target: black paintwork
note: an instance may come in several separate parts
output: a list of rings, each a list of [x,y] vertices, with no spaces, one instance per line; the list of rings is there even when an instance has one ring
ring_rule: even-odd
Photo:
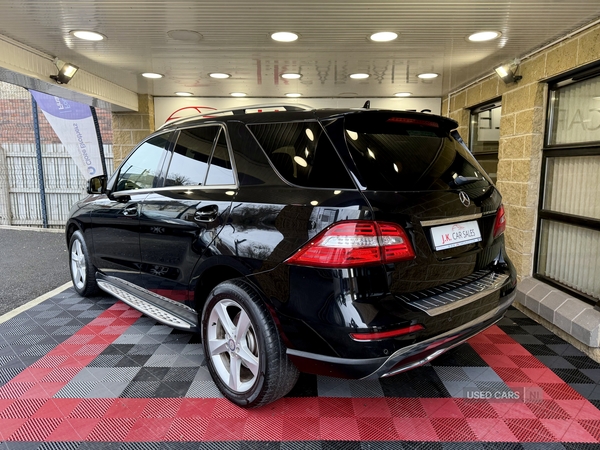
[[[73,207],[67,229],[67,239],[75,229],[82,229],[98,270],[108,275],[122,278],[171,299],[181,301],[201,312],[205,297],[216,284],[230,278],[244,277],[253,284],[268,306],[286,346],[292,350],[314,356],[313,362],[328,357],[355,360],[371,359],[378,363],[402,348],[447,332],[496,309],[515,288],[516,272],[505,254],[503,236],[493,239],[492,232],[501,197],[495,187],[486,181],[451,185],[439,190],[393,192],[362,190],[360,171],[347,149],[343,134],[344,115],[376,114],[437,122],[444,133],[456,127],[456,123],[446,118],[416,113],[337,110],[319,110],[235,115],[212,119],[194,119],[168,125],[158,132],[176,140],[177,128],[199,126],[203,123],[218,123],[224,126],[237,180],[234,186],[162,187],[168,160],[158,170],[156,187],[140,191],[114,191],[119,169],[107,183],[107,192],[90,196]],[[295,186],[283,180],[249,130],[248,124],[316,119],[321,121],[355,185],[353,189],[310,188]],[[286,264],[285,260],[325,228],[338,221],[355,219],[394,222],[406,229],[416,254],[415,260],[351,269],[320,269]],[[482,269],[509,274],[509,279],[500,291],[466,306],[432,317],[398,299],[398,295],[430,289],[462,278]],[[483,215],[478,221],[483,241],[438,252],[433,251],[429,228],[421,225],[422,221],[478,213]],[[350,338],[349,332],[394,329],[421,323],[425,330],[396,338],[369,342],[357,342]],[[343,370],[321,362],[312,365],[311,356],[294,360],[302,370],[344,375]],[[459,200],[459,191],[467,192],[472,203],[466,208]]]

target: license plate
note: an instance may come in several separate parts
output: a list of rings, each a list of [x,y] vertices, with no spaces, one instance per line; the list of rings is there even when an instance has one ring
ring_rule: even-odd
[[[482,240],[477,221],[470,221],[434,227],[430,229],[435,251],[447,249],[472,243],[481,241]]]

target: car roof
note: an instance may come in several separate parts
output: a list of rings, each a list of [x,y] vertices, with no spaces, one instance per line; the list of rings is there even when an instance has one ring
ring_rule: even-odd
[[[252,105],[234,109],[212,111],[202,115],[178,119],[168,122],[161,126],[159,130],[166,130],[190,127],[206,123],[221,123],[235,121],[247,124],[292,122],[315,119],[319,120],[336,118],[346,115],[362,115],[389,114],[398,117],[403,117],[437,122],[444,128],[450,130],[458,126],[457,122],[448,118],[424,112],[357,108],[336,108],[310,109],[302,105],[285,105],[286,110],[277,110],[278,106],[270,105]]]

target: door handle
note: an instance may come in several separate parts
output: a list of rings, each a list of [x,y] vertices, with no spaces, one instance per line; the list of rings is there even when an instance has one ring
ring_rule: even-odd
[[[138,207],[137,204],[130,204],[132,205],[128,205],[123,209],[122,214],[126,216],[132,216],[137,215],[138,211]]]
[[[211,222],[217,219],[218,215],[218,209],[217,205],[210,205],[199,209],[195,212],[194,216],[194,220],[198,222]]]

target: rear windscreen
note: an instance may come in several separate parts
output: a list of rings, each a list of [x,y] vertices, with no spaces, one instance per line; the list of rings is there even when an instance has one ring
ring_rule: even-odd
[[[459,189],[463,187],[476,187],[487,188],[492,183],[482,169],[467,149],[454,139],[446,129],[434,119],[418,119],[407,117],[399,117],[388,114],[367,115],[346,116],[345,123],[345,139],[352,158],[361,176],[361,184],[369,190],[404,191]]]

